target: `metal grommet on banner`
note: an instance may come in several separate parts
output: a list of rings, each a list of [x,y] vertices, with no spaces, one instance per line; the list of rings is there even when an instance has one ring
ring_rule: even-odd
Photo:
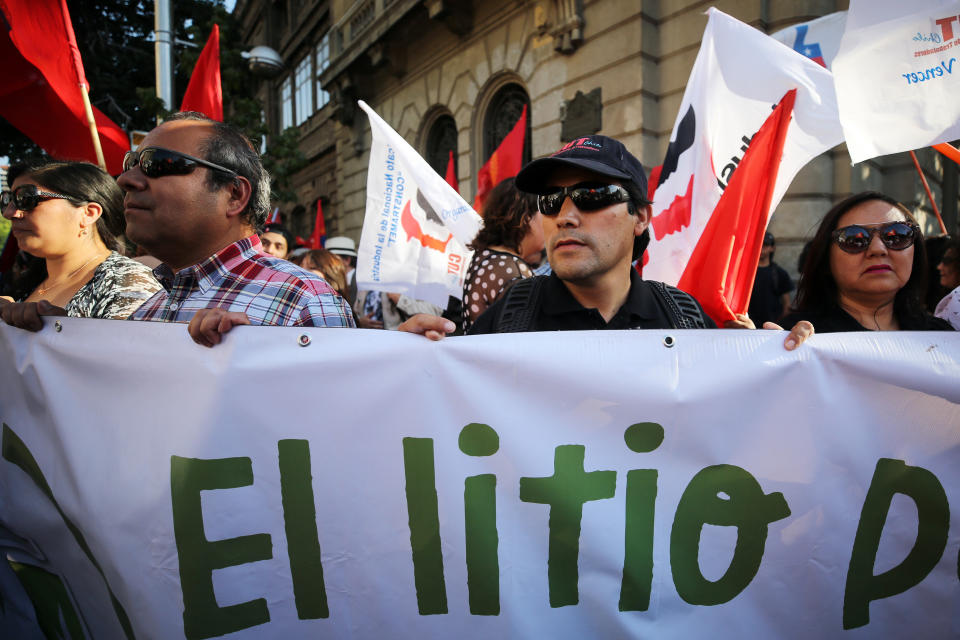
[[[676,343],[675,337],[668,335],[663,338],[663,345],[668,348],[672,348]]]
[[[307,334],[301,334],[298,339],[298,344],[302,347],[308,347],[311,343],[311,337]]]
[[[55,321],[54,327],[56,332],[61,332],[62,330],[62,323],[58,320],[59,321]]]

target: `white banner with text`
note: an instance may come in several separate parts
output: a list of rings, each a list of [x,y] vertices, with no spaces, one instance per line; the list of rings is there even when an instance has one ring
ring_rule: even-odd
[[[945,332],[819,335],[793,353],[782,350],[783,333],[767,331],[642,331],[550,333],[449,338],[437,344],[407,333],[239,326],[214,350],[195,346],[182,325],[64,319],[35,335],[0,325],[0,548],[0,627],[12,637],[131,638],[438,638],[945,637],[960,633],[960,335]]]

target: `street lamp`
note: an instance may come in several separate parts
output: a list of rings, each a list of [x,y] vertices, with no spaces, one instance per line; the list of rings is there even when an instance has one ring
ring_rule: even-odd
[[[251,72],[255,75],[265,78],[273,78],[278,76],[283,70],[283,60],[279,54],[273,49],[267,46],[261,45],[253,47],[249,52],[242,52],[241,56],[249,61],[249,67]]]

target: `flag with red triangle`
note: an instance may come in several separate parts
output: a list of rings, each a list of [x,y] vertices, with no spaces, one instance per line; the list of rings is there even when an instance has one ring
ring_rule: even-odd
[[[504,179],[515,176],[522,167],[527,121],[527,107],[524,105],[520,118],[480,170],[477,179],[477,191],[473,205],[473,209],[478,212],[482,211],[483,204],[489,191]]]
[[[786,94],[755,135],[707,223],[678,283],[678,287],[694,296],[701,304],[708,315],[721,327],[728,320],[735,320],[735,315],[747,312],[767,221],[767,216],[774,193],[785,141],[797,92],[795,88]]]
[[[215,23],[206,44],[195,66],[181,105],[181,111],[196,111],[202,113],[215,120],[223,122],[223,106],[220,64],[219,41],[219,26]]]

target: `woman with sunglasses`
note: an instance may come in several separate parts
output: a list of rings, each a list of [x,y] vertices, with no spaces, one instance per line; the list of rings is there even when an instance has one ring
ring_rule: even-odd
[[[0,317],[9,324],[36,331],[42,327],[41,315],[124,319],[161,287],[148,267],[117,252],[124,227],[122,191],[111,176],[92,164],[77,162],[56,162],[17,172],[9,190],[0,195],[3,216],[11,220],[11,231],[21,250],[43,260],[23,275],[16,284],[13,297],[0,301]]]
[[[465,278],[463,301],[464,333],[468,330],[487,307],[497,300],[513,281],[534,276],[531,265],[540,262],[544,245],[543,231],[535,196],[521,192],[515,187],[514,178],[507,178],[492,189],[483,206],[483,226],[469,247],[475,251]]]
[[[862,192],[839,202],[825,215],[810,245],[799,283],[795,310],[782,319],[783,326],[791,326],[801,320],[811,321],[818,333],[848,331],[887,330],[952,330],[949,324],[925,312],[923,301],[926,285],[926,255],[920,228],[906,207],[889,197],[878,192]]]

